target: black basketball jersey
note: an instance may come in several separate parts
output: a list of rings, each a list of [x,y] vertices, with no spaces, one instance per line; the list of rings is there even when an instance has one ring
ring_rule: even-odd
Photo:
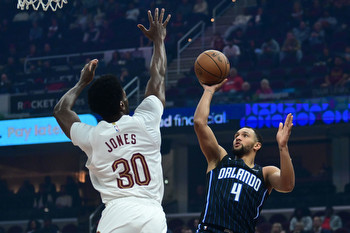
[[[251,168],[246,165],[242,159],[235,159],[227,154],[220,162],[216,168],[210,171],[207,175],[207,195],[205,208],[201,216],[201,223],[198,228],[202,230],[204,225],[213,226],[215,232],[224,232],[219,230],[220,229],[228,229],[236,233],[254,233],[257,219],[261,211],[263,205],[269,194],[265,184],[261,166],[257,165]]]

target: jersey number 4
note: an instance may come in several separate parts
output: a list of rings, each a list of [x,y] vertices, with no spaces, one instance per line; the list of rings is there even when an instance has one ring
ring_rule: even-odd
[[[145,158],[142,154],[137,153],[132,156],[129,162],[127,160],[122,158],[115,161],[114,162],[112,166],[114,172],[115,171],[117,170],[120,165],[123,169],[119,172],[119,178],[117,178],[117,183],[119,188],[122,189],[129,188],[133,187],[135,183],[140,186],[147,185],[149,184],[151,179],[149,170]]]
[[[238,202],[239,200],[239,199],[241,192],[242,188],[242,184],[238,183],[234,183],[231,191],[231,194],[234,194],[235,196],[234,200]]]

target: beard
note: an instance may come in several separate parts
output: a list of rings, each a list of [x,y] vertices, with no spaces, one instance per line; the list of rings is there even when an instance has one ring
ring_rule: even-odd
[[[240,158],[249,153],[249,152],[252,148],[252,146],[246,146],[242,145],[239,149],[235,149],[233,145],[232,150],[233,155],[234,155]]]

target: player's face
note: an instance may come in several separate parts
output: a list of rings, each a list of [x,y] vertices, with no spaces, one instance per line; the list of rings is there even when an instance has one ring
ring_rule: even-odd
[[[235,156],[241,157],[244,155],[248,154],[253,148],[256,142],[257,142],[255,134],[253,130],[249,128],[242,128],[236,132],[234,136],[232,151]]]

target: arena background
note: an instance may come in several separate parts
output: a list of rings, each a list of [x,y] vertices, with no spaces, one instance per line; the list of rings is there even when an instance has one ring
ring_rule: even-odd
[[[42,225],[49,220],[63,232],[94,232],[102,207],[98,193],[92,188],[85,165],[86,156],[65,137],[52,116],[53,107],[68,88],[72,87],[78,79],[81,68],[88,61],[97,57],[100,61],[96,76],[106,73],[117,74],[127,92],[132,110],[137,106],[143,96],[152,49],[151,45],[136,26],[137,22],[148,25],[146,11],[158,7],[164,7],[172,16],[166,40],[168,60],[167,83],[167,104],[161,124],[163,165],[165,186],[163,206],[168,218],[169,232],[194,232],[193,221],[199,217],[204,202],[206,161],[200,150],[193,128],[193,114],[202,90],[193,72],[194,59],[203,51],[209,49],[223,50],[230,41],[240,49],[240,54],[229,57],[232,67],[236,68],[243,81],[249,83],[250,89],[228,86],[225,90],[215,94],[209,120],[220,144],[230,151],[234,131],[240,127],[248,125],[258,128],[264,137],[263,150],[257,154],[256,162],[261,165],[279,165],[278,147],[275,138],[277,125],[291,111],[294,116],[294,126],[289,145],[296,175],[296,187],[290,194],[281,194],[273,191],[266,203],[258,222],[257,232],[270,232],[273,223],[280,222],[286,232],[290,232],[289,225],[295,209],[301,208],[309,216],[319,215],[323,217],[326,206],[333,206],[335,213],[342,218],[342,227],[335,232],[350,232],[350,184],[349,111],[350,105],[349,90],[350,78],[350,0],[255,1],[251,0],[225,1],[204,0],[156,1],[71,0],[56,12],[37,10],[20,11],[16,7],[17,2],[12,0],[0,0],[0,115],[0,232],[16,233],[28,232],[27,223],[35,218]],[[89,112],[85,92],[74,107],[87,123],[96,124],[100,119]],[[55,204],[55,199],[66,192],[72,196],[72,205],[64,208]],[[299,47],[291,52],[286,49],[286,41],[288,32],[298,40]],[[271,38],[280,46],[277,52],[265,53],[264,46],[271,45]],[[259,91],[262,78],[269,81],[272,92]],[[40,186],[50,187],[50,192],[41,190]],[[47,200],[49,193],[54,200]]]

